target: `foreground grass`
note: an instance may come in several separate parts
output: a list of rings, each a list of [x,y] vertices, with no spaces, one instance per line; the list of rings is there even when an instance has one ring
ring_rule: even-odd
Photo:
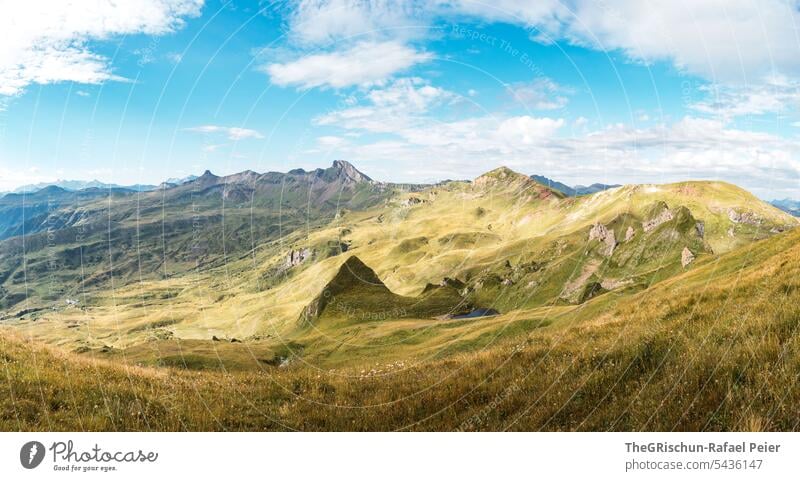
[[[325,370],[297,363],[291,368],[266,367],[260,372],[196,372],[166,368],[138,368],[64,353],[45,346],[29,344],[9,330],[2,333],[0,343],[0,426],[3,430],[611,430],[797,430],[800,401],[800,232],[790,232],[707,262],[640,293],[616,299],[610,294],[593,300],[583,321],[561,330],[535,330],[481,351],[422,362],[402,361]]]

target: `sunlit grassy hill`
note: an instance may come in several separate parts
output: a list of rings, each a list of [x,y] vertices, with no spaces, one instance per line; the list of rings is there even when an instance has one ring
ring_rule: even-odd
[[[259,350],[244,343],[217,342],[210,351],[236,359],[250,358],[261,366],[258,370],[236,370],[236,362],[227,361],[234,371],[138,367],[77,355],[26,341],[16,329],[4,329],[0,342],[0,359],[7,382],[0,383],[0,427],[10,430],[251,430],[272,429],[363,430],[425,429],[432,430],[794,430],[799,428],[796,407],[800,401],[800,337],[798,333],[800,282],[800,231],[794,230],[746,245],[723,255],[699,257],[690,269],[635,294],[611,291],[580,304],[480,319],[454,320],[438,329],[462,330],[462,336],[448,343],[457,349],[472,331],[486,334],[471,340],[471,348],[434,355],[410,345],[403,359],[362,358],[354,355],[349,363],[332,369],[313,362],[287,363],[259,361]],[[187,363],[210,362],[187,350],[175,354]],[[419,329],[406,322],[403,328]]]
[[[590,300],[629,296],[695,268],[700,263],[795,226],[796,220],[735,186],[720,182],[687,182],[676,184],[626,186],[571,198],[504,167],[467,182],[451,182],[425,188],[376,183],[344,162],[325,170],[259,174],[248,172],[222,178],[207,173],[193,182],[111,204],[112,219],[103,232],[94,221],[24,238],[11,238],[0,244],[0,264],[5,266],[2,290],[8,305],[2,321],[35,338],[79,353],[150,365],[181,365],[179,354],[188,351],[194,355],[187,367],[258,367],[260,363],[312,363],[337,366],[373,360],[444,356],[472,350],[494,340],[541,328],[558,329],[567,324],[572,311],[590,309]],[[355,257],[376,282],[359,289],[352,275],[337,279]],[[349,284],[321,304],[332,284]],[[258,355],[243,357],[232,339]],[[98,206],[91,202],[81,208],[88,212]],[[510,318],[524,321],[507,328]],[[478,317],[455,319],[474,311]]]

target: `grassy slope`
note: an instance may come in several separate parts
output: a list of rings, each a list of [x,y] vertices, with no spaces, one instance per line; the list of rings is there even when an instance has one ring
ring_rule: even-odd
[[[11,321],[29,336],[72,349],[129,358],[135,362],[162,363],[161,355],[191,348],[200,359],[191,366],[220,365],[212,351],[221,349],[187,341],[236,338],[244,339],[257,356],[240,355],[234,347],[221,350],[223,361],[239,366],[280,355],[298,355],[311,362],[337,366],[369,359],[389,360],[411,355],[427,358],[481,347],[497,336],[506,337],[532,326],[569,324],[574,310],[559,300],[566,286],[583,277],[587,264],[597,263],[597,272],[585,278],[586,284],[601,277],[633,281],[611,297],[630,294],[631,289],[640,289],[682,271],[679,254],[686,241],[684,237],[655,244],[640,235],[616,250],[638,261],[621,267],[595,253],[596,245],[586,241],[589,228],[594,222],[610,223],[624,213],[641,219],[655,202],[665,202],[672,208],[688,206],[696,218],[706,222],[706,239],[717,254],[768,234],[768,228],[734,224],[728,218],[728,210],[752,211],[772,225],[790,224],[795,220],[762,203],[734,185],[717,182],[692,182],[655,186],[628,186],[578,198],[566,199],[515,173],[499,169],[469,184],[453,183],[402,196],[371,210],[350,212],[325,226],[312,225],[263,244],[254,252],[240,257],[230,256],[221,266],[210,264],[164,280],[146,278],[127,283],[116,281],[113,289],[89,292],[88,310],[41,311]],[[351,254],[356,255],[376,271],[392,292],[417,297],[427,283],[438,283],[447,276],[482,284],[471,299],[481,306],[497,308],[505,314],[497,319],[447,324],[431,318],[368,322],[334,329],[324,326],[312,332],[298,329],[297,318]],[[313,261],[276,275],[275,267],[281,264],[289,248],[314,247],[320,255]],[[346,255],[330,252],[326,246],[345,242],[351,247]],[[285,345],[292,343],[303,347],[287,350]],[[503,278],[515,282],[510,286],[501,285]],[[402,202],[409,198],[420,199],[420,203]]]
[[[388,430],[392,429],[703,430],[796,430],[796,407],[800,401],[800,337],[797,332],[800,314],[800,231],[792,231],[755,243],[719,257],[700,259],[694,269],[629,297],[612,293],[556,314],[570,317],[569,325],[527,330],[481,350],[433,359],[381,362],[330,369],[298,364],[284,369],[266,366],[262,372],[193,372],[127,367],[54,351],[50,348],[25,343],[15,333],[4,332],[0,346],[0,361],[8,381],[0,384],[0,427],[7,429],[138,429],[283,429]]]

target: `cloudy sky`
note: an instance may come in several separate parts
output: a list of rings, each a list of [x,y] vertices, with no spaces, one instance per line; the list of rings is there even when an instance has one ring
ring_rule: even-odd
[[[473,177],[499,165],[572,183],[665,182],[684,179],[722,179],[742,185],[765,199],[800,196],[800,5],[789,0],[635,0],[447,1],[327,0],[281,1],[160,0],[28,2],[2,0],[0,56],[0,191],[31,183],[66,178],[123,183],[153,183],[210,169],[219,174],[328,166],[333,159],[347,159],[375,179],[418,182]]]

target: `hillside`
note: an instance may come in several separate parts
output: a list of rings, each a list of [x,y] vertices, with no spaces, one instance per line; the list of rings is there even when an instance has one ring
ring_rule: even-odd
[[[93,360],[27,342],[7,328],[0,338],[0,358],[7,382],[0,383],[0,426],[5,430],[575,430],[797,430],[796,404],[800,403],[798,321],[800,265],[800,231],[796,230],[745,246],[716,258],[700,259],[693,269],[632,296],[600,296],[569,312],[567,327],[528,329],[504,340],[486,339],[486,347],[437,359],[412,357],[402,361],[360,361],[338,369],[320,369],[316,365],[296,364],[283,367],[262,362],[258,371],[199,372],[133,367]],[[506,330],[523,321],[520,317],[506,319]],[[183,353],[184,363],[195,362],[191,354]],[[543,317],[560,316],[554,310]]]
[[[139,214],[112,216],[111,229],[93,233],[87,223],[55,231],[48,242],[26,235],[24,258],[18,237],[0,243],[0,266],[6,266],[1,292],[7,307],[0,321],[35,339],[87,356],[155,366],[183,366],[182,356],[192,355],[188,368],[250,370],[261,365],[305,363],[334,367],[415,358],[431,359],[472,352],[529,331],[565,329],[578,313],[593,309],[606,299],[628,298],[723,255],[792,228],[798,221],[737,187],[723,182],[690,182],[662,185],[630,185],[572,198],[507,168],[494,169],[470,182],[450,182],[429,186],[397,186],[374,181],[351,166],[337,161],[331,168],[275,174],[242,173],[220,178],[208,172],[191,182],[154,193],[139,198]],[[285,195],[303,208],[263,207]],[[77,228],[85,230],[81,243],[74,240]],[[80,206],[88,217],[94,207],[91,203]],[[127,200],[112,209],[120,214]]]
[[[367,208],[383,202],[402,187],[374,182],[346,162],[337,161],[329,168],[307,172],[300,169],[285,173],[270,172],[262,174],[249,171],[220,178],[209,172],[195,179],[149,192],[95,189],[70,192],[53,186],[33,194],[10,194],[0,199],[0,240],[0,265],[0,309],[12,309],[24,300],[29,308],[49,307],[93,292],[106,292],[113,284],[117,287],[150,280],[158,281],[182,276],[201,267],[224,267],[226,263],[246,256],[263,244],[281,240],[298,229],[309,230],[328,223],[347,210]]]
[[[341,266],[333,278],[325,285],[320,293],[301,312],[299,321],[302,326],[316,326],[328,322],[355,323],[375,320],[413,318],[429,318],[467,313],[473,309],[454,287],[446,286],[432,286],[417,297],[400,296],[390,291],[380,279],[375,272],[355,256],[351,256]]]

